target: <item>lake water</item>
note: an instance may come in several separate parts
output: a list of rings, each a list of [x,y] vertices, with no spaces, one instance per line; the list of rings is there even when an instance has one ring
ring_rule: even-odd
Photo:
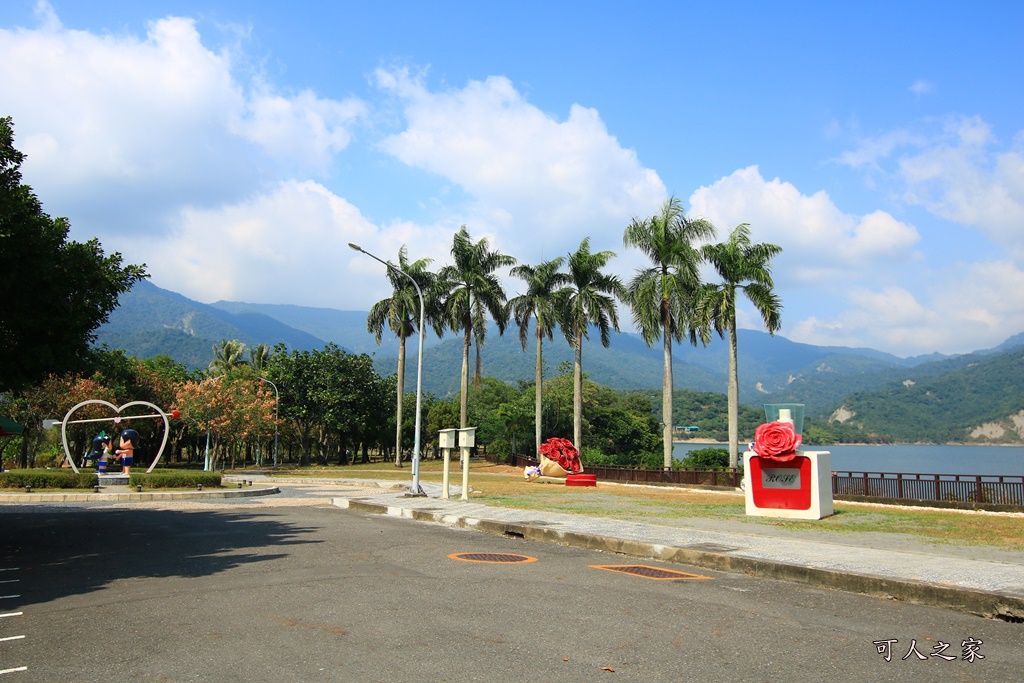
[[[844,471],[937,474],[1002,475],[1024,476],[1024,447],[1010,446],[940,445],[837,445],[835,446],[809,447],[804,450],[828,450],[832,455],[832,469]],[[728,448],[728,444],[708,444],[676,443],[673,450],[675,460],[682,460],[689,451],[709,447]],[[740,442],[741,458],[747,444]]]

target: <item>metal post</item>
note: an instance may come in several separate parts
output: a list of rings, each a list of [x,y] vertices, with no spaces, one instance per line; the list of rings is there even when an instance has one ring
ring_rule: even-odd
[[[366,251],[356,244],[349,243],[350,248],[363,253],[383,264],[390,269],[402,274],[411,281],[415,288],[420,302],[419,341],[417,377],[415,426],[413,459],[411,467],[413,478],[408,496],[426,496],[419,482],[419,472],[421,439],[420,435],[421,427],[422,392],[422,371],[424,340],[425,306],[423,295],[420,287],[414,278],[389,262],[385,261]]]

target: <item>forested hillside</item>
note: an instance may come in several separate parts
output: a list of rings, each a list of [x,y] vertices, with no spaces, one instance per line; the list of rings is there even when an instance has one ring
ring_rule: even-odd
[[[1017,416],[1024,408],[1024,352],[1017,348],[1013,351],[992,355],[972,355],[953,362],[946,361],[907,372],[907,378],[875,391],[854,393],[844,401],[839,416],[848,426],[855,426],[867,434],[884,434],[897,441],[948,442],[990,441],[1020,442],[1023,436],[1014,426],[1013,416]],[[994,423],[998,429],[982,430],[982,425]]]
[[[163,354],[191,368],[205,368],[213,358],[212,346],[224,340],[239,340],[251,347],[263,343],[270,345],[285,343],[292,349],[309,350],[323,347],[326,343],[310,334],[290,327],[279,321],[261,314],[245,311],[235,314],[194,301],[178,294],[158,287],[147,281],[140,281],[128,292],[119,296],[119,305],[110,315],[108,321],[97,329],[95,345],[119,349],[140,359]]]

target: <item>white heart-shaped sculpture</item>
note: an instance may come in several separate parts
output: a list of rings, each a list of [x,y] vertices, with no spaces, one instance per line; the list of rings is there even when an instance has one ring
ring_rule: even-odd
[[[70,409],[66,414],[61,424],[62,442],[67,461],[76,474],[80,473],[70,453],[66,433],[67,425],[89,422],[106,422],[112,420],[117,424],[124,420],[154,418],[162,418],[164,425],[163,438],[156,456],[146,472],[150,473],[155,468],[161,457],[167,442],[169,434],[169,424],[166,413],[156,405],[146,401],[134,401],[124,404],[119,407],[107,401],[96,399],[92,399],[81,402]],[[105,405],[119,414],[111,418],[99,418],[73,421],[69,419],[73,413],[84,406],[94,404]],[[152,415],[128,416],[121,417],[120,413],[126,408],[137,405],[148,406],[157,412]]]

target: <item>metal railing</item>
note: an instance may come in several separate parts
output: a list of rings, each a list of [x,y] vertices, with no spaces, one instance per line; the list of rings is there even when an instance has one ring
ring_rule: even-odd
[[[834,496],[850,500],[869,499],[885,502],[914,501],[932,501],[958,507],[1024,506],[1024,476],[993,475],[933,474],[832,471],[832,488]],[[587,466],[586,471],[597,475],[599,480],[634,483],[738,488],[742,481],[742,471],[735,468],[716,469],[704,468],[674,468],[669,470],[637,467]],[[539,464],[537,459],[522,455],[512,456],[512,465],[523,467]]]
[[[1024,505],[1024,476],[929,474],[834,471],[832,475],[833,495],[838,496],[880,498],[901,500],[932,501],[994,505]]]

